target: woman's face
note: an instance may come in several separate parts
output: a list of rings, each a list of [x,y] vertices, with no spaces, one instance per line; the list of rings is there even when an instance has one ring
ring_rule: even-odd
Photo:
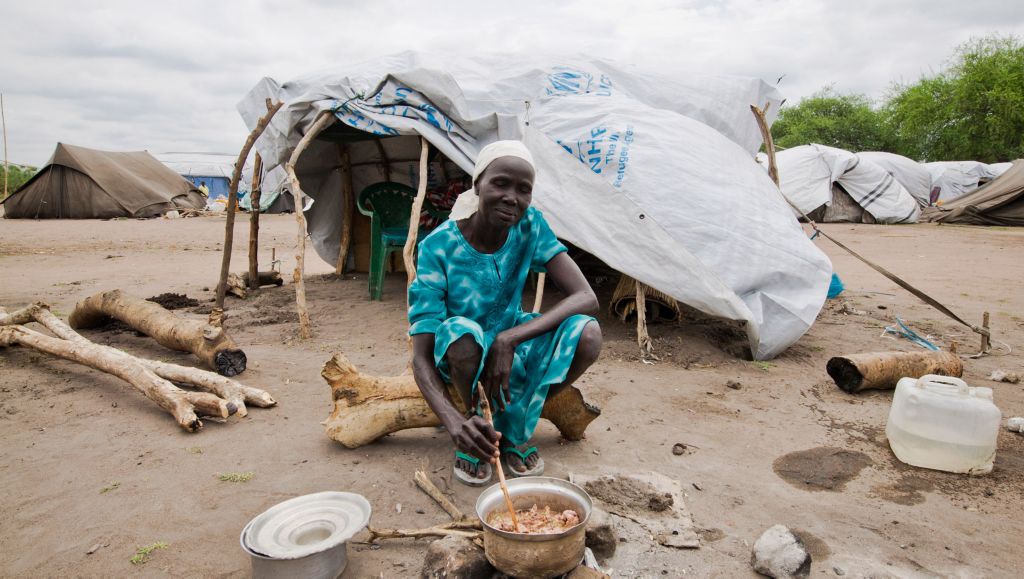
[[[511,227],[523,217],[532,200],[534,170],[528,162],[517,157],[500,157],[491,163],[478,178],[475,186],[479,199],[479,212],[485,224],[506,228]]]

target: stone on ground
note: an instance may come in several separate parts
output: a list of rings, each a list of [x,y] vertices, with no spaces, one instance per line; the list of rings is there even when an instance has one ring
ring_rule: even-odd
[[[430,543],[421,573],[421,579],[471,579],[481,577],[490,577],[495,571],[487,560],[483,551],[468,539],[464,537],[448,536]]]
[[[778,578],[799,577],[807,577],[810,571],[811,557],[801,541],[789,529],[782,525],[775,525],[763,533],[753,546],[752,558],[751,563],[755,571],[766,576]]]

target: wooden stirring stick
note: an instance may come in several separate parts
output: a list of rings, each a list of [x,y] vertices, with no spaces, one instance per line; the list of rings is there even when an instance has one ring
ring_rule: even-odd
[[[514,508],[506,482],[501,464],[500,455],[498,459],[495,463],[501,489],[503,493],[507,507],[508,508],[513,526],[517,533],[521,532]],[[486,395],[481,396],[481,403],[485,420],[493,427],[493,420],[489,404]]]

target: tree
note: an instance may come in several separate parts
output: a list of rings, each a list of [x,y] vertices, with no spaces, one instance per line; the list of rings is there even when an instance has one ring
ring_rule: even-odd
[[[853,151],[882,150],[888,143],[887,129],[883,119],[866,96],[857,94],[838,94],[830,85],[810,97],[803,99],[796,107],[782,108],[778,119],[772,126],[773,139],[779,147],[786,148],[812,143],[817,143]]]
[[[11,164],[7,176],[7,191],[8,195],[15,191],[33,177],[37,171],[35,167],[15,165]],[[4,168],[2,163],[0,163],[0,198],[4,198],[3,190]]]
[[[968,41],[957,48],[946,69],[933,77],[926,77],[911,85],[894,85],[884,108],[885,121],[892,128],[896,152],[921,160],[976,160],[989,163],[1007,161],[1024,157],[1024,45],[1018,37],[994,35]]]

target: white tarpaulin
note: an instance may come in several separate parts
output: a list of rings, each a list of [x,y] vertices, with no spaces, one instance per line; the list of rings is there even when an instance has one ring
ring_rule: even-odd
[[[977,189],[981,184],[993,180],[1007,170],[1012,163],[987,164],[976,161],[938,161],[924,164],[932,177],[932,187],[936,201],[945,203],[956,199]]]
[[[887,172],[912,195],[921,207],[926,207],[930,205],[931,175],[925,166],[909,158],[898,154],[876,151],[874,152],[860,152],[856,155],[863,160],[868,160],[883,168]]]
[[[880,223],[915,223],[920,215],[920,206],[901,184],[886,170],[872,162],[848,151],[816,144],[793,147],[776,154],[780,183],[780,188],[785,196],[805,214],[832,202],[832,185],[837,182],[860,207],[870,214]]]
[[[753,355],[760,360],[778,355],[810,327],[823,303],[831,275],[831,262],[806,237],[771,181],[752,159],[761,139],[748,105],[780,102],[779,94],[760,79],[686,76],[684,80],[657,77],[600,61],[556,59],[544,64],[525,64],[522,58],[439,59],[406,53],[279,85],[271,79],[263,79],[238,106],[249,127],[263,114],[267,96],[286,102],[256,146],[269,168],[284,163],[320,111],[331,110],[339,123],[380,136],[421,135],[463,171],[470,171],[478,151],[489,142],[505,138],[523,138],[538,165],[533,204],[543,210],[555,233],[618,270],[711,315],[744,322]],[[316,200],[306,213],[314,248],[329,264],[337,260],[342,208],[337,144],[316,140],[296,166],[304,191]],[[389,179],[415,186],[418,144],[402,136],[377,142],[387,145]],[[383,179],[381,167],[368,160],[382,158],[373,147],[352,146],[354,190]]]

